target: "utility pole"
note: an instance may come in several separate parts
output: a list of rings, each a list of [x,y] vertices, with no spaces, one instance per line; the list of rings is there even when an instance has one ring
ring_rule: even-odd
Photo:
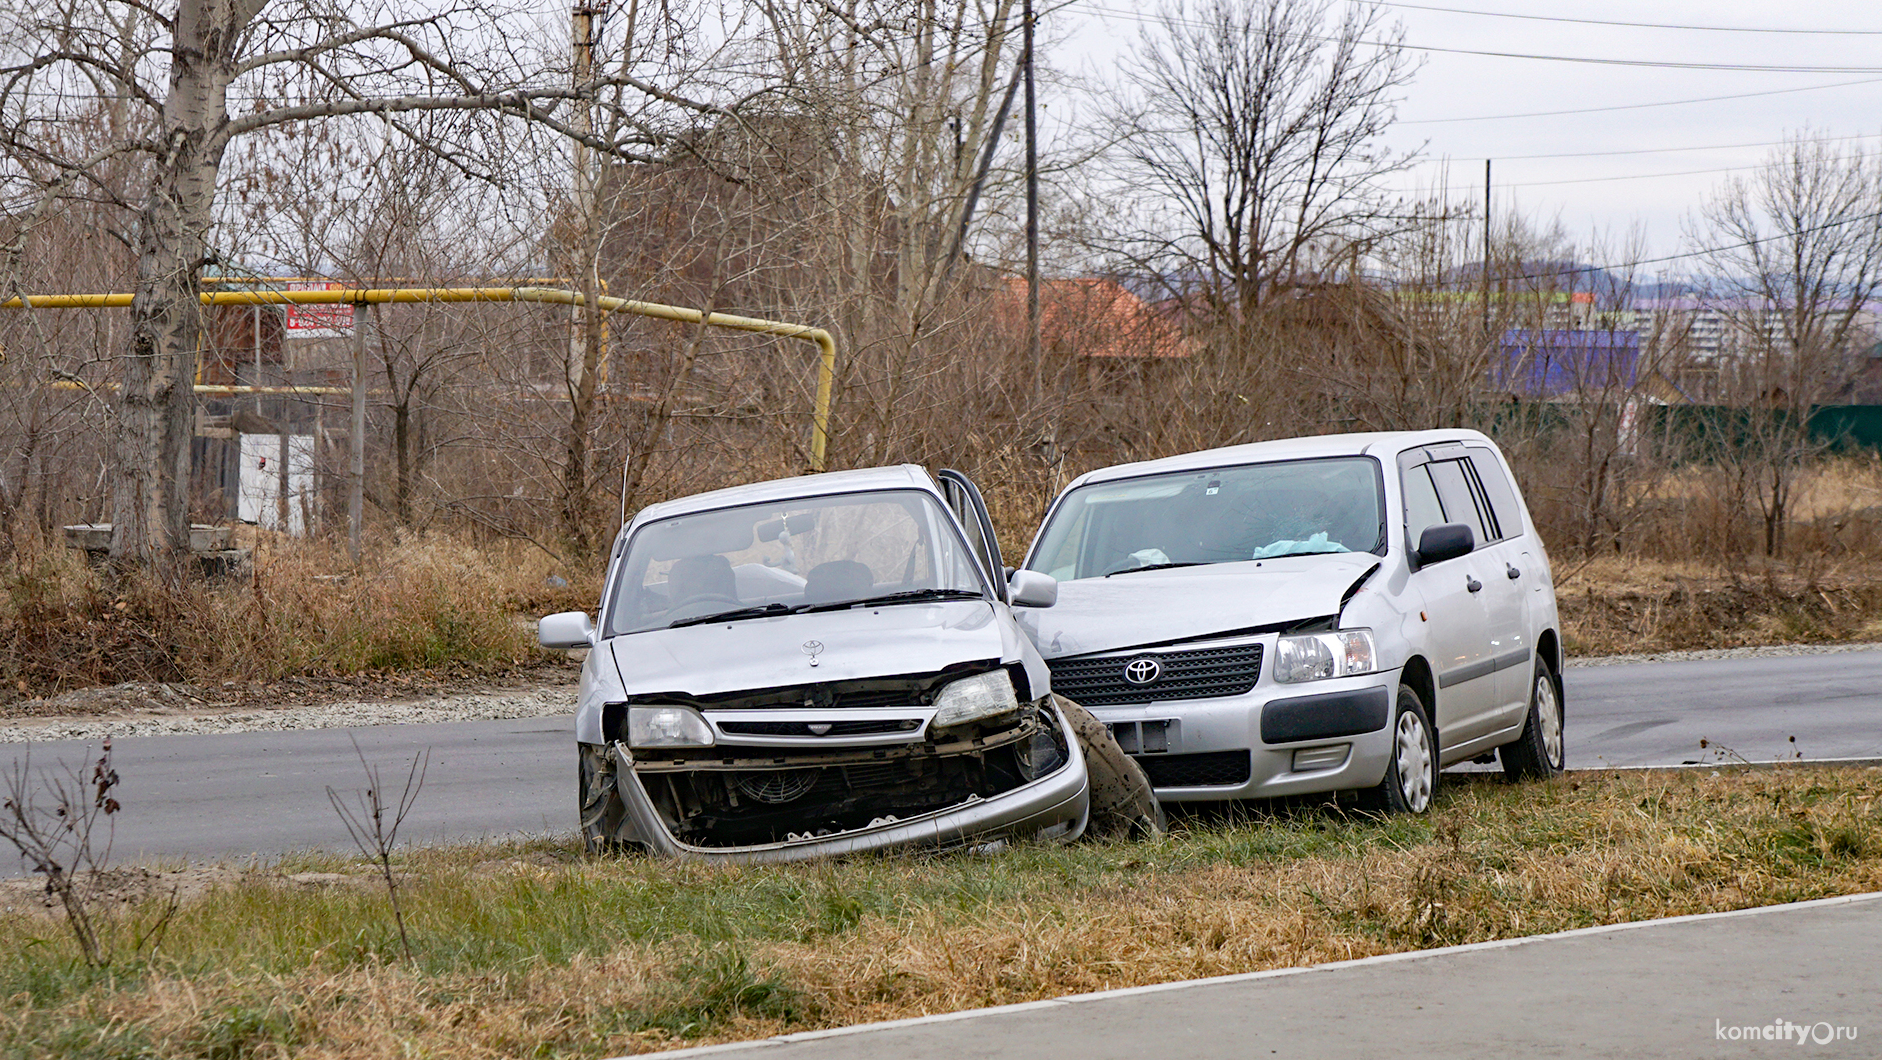
[[[363,485],[366,412],[365,346],[366,304],[361,302],[353,306],[351,422],[349,442],[349,504],[348,543],[350,559],[356,565],[361,561],[362,551]]]
[[[1023,50],[1025,105],[1026,173],[1027,316],[1028,322],[1028,350],[1033,374],[1035,400],[1042,404],[1044,398],[1038,255],[1037,178],[1034,60],[1034,14],[1032,0],[1023,0]]]
[[[606,312],[599,308],[600,281],[599,277],[600,231],[591,148],[585,140],[593,135],[595,102],[593,84],[595,52],[610,0],[576,0],[572,13],[573,85],[576,91],[576,112],[572,117],[572,205],[576,232],[569,250],[571,273],[585,298],[572,311],[566,379],[570,404],[564,458],[561,520],[564,533],[582,552],[588,549],[590,470],[589,440],[603,354],[603,331]]]
[[[1481,312],[1482,316],[1482,330],[1487,345],[1490,335],[1490,310],[1489,306],[1492,220],[1491,207],[1491,173],[1492,159],[1485,159],[1485,190],[1484,219],[1481,278],[1482,294]]]
[[[607,0],[577,0],[572,10],[573,87],[582,92],[570,123],[577,136],[571,139],[572,161],[572,202],[580,232],[580,253],[584,260],[577,262],[579,283],[589,306],[594,305],[598,286],[592,279],[598,266],[594,258],[595,213],[593,177],[590,160],[590,147],[584,140],[593,133],[593,104],[588,92],[582,90],[592,81],[595,36],[607,7]],[[579,390],[582,384],[589,343],[587,320],[590,310],[577,305],[572,312],[568,375],[571,392]]]

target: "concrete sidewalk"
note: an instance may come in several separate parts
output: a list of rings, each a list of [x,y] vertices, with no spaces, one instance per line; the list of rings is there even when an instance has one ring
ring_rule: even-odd
[[[1625,1057],[1878,1057],[1882,1048],[1882,893],[1737,912],[1670,919],[1317,966],[1070,997],[1048,1001],[681,1051],[664,1056],[749,1055],[755,1060],[1042,1058],[1046,1060],[1254,1060],[1265,1057],[1323,1060],[1396,1058]]]

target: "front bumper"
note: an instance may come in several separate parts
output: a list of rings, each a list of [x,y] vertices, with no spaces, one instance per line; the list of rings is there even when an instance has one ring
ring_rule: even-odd
[[[1007,838],[1046,836],[1070,841],[1082,835],[1089,819],[1089,782],[1083,753],[1065,717],[1053,711],[1067,746],[1067,762],[1053,773],[990,798],[973,798],[954,806],[886,824],[792,841],[732,847],[702,847],[681,842],[666,826],[636,772],[631,752],[621,743],[612,744],[616,788],[626,812],[627,836],[654,853],[679,858],[734,864],[782,863],[880,851],[948,848]]]
[[[1087,708],[1119,736],[1120,744],[1144,767],[1159,801],[1205,801],[1271,797],[1370,788],[1382,781],[1392,753],[1390,710],[1400,674],[1396,670],[1297,685],[1263,681],[1247,694],[1211,699],[1178,700]],[[1224,762],[1234,762],[1239,782],[1181,783],[1202,773],[1225,774]],[[1249,755],[1244,774],[1238,755]]]

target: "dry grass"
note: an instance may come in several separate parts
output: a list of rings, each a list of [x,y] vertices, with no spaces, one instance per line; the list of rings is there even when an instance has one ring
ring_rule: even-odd
[[[1565,642],[1571,656],[1785,644],[1864,642],[1882,640],[1882,563],[1854,558],[1807,568],[1765,562],[1738,572],[1695,561],[1675,562],[1629,557],[1600,557],[1579,563],[1555,561],[1558,599]]]
[[[0,703],[95,685],[153,681],[207,683],[375,673],[481,677],[542,661],[530,635],[530,620],[556,610],[592,609],[599,594],[600,562],[571,569],[534,546],[518,541],[474,541],[466,534],[405,534],[389,530],[367,546],[368,561],[356,571],[334,541],[294,541],[244,529],[242,544],[256,549],[253,582],[169,590],[137,578],[111,585],[67,549],[21,551],[0,574]],[[1656,477],[1624,553],[1583,557],[1551,541],[1570,653],[1583,655],[1783,643],[1882,640],[1882,456],[1854,455],[1820,459],[1799,477],[1790,552],[1780,561],[1714,547],[1725,541],[1751,542],[1753,513],[1722,506],[1717,469],[1691,465]],[[1050,468],[1029,451],[977,439],[974,475],[984,489],[1008,563],[1018,563],[1050,499],[1084,464]],[[780,469],[747,469],[754,478]],[[552,575],[570,584],[551,588]]]
[[[113,583],[66,550],[24,556],[0,586],[0,698],[53,694],[72,687],[133,681],[269,680],[294,675],[426,670],[501,671],[534,661],[533,628],[519,620],[551,610],[590,607],[598,591],[599,572],[568,572],[537,551],[511,541],[479,546],[445,536],[401,537],[376,543],[359,569],[346,562],[343,550],[322,541],[283,543],[266,535],[254,542],[254,578],[244,581],[168,588],[137,577]],[[573,585],[552,588],[547,581],[553,570]]]
[[[423,852],[407,860],[416,965],[401,964],[382,895],[354,886],[307,891],[254,875],[187,906],[155,959],[106,974],[82,970],[44,917],[13,915],[0,954],[0,1044],[9,1055],[212,1057],[594,1056],[1037,999],[1084,991],[1317,962],[1663,916],[1882,889],[1882,813],[1876,808],[1876,769],[1779,769],[1583,775],[1529,787],[1482,779],[1454,782],[1429,820],[1368,820],[1306,805],[1246,819],[1190,820],[1160,843],[1017,848],[998,854],[760,869],[715,869],[635,860],[588,861],[554,845]]]

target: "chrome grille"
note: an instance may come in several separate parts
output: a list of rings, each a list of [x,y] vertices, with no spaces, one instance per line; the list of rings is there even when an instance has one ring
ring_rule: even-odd
[[[1087,707],[1230,696],[1248,693],[1258,680],[1262,658],[1262,644],[1257,643],[1215,648],[1146,651],[1131,654],[1049,660],[1053,691]],[[1152,658],[1160,665],[1160,676],[1148,684],[1133,684],[1125,678],[1126,667],[1133,659]]]
[[[789,737],[850,736],[913,732],[921,728],[921,719],[836,720],[820,723],[821,731],[811,728],[813,723],[801,721],[722,721],[717,723],[721,732],[731,735]]]

